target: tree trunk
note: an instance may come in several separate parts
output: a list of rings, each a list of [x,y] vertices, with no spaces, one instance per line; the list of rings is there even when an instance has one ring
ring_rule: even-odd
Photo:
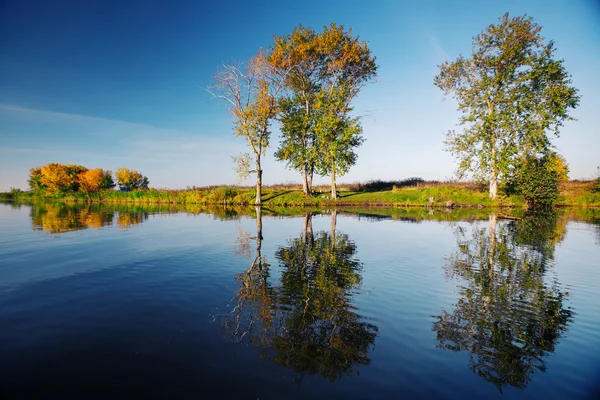
[[[335,160],[332,160],[331,179],[331,195],[332,199],[337,200],[337,193],[335,177]]]
[[[314,167],[311,167],[308,173],[307,182],[308,187],[309,195],[312,195],[312,186],[314,170]]]
[[[256,171],[257,177],[256,190],[256,194],[255,205],[260,205],[262,204],[261,200],[262,180],[262,172],[261,165],[260,156],[259,156],[256,161]]]
[[[302,174],[302,179],[303,191],[305,195],[309,196],[311,195],[310,188],[308,181],[308,174],[307,165],[303,163]]]
[[[496,199],[497,193],[498,183],[497,176],[497,172],[494,170],[491,175],[489,185],[489,195],[492,200]]]
[[[490,142],[491,152],[491,164],[492,168],[489,183],[489,197],[493,200],[497,197],[498,174],[496,157],[495,138],[495,132],[492,126],[491,131],[491,138]],[[488,118],[492,117],[494,104],[489,100],[487,101],[488,109]]]

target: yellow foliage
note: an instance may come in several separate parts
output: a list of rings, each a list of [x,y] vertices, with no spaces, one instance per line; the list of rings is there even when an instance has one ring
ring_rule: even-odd
[[[51,163],[41,167],[41,172],[40,183],[47,188],[48,192],[53,193],[63,193],[71,191],[76,191],[78,188],[78,175],[82,172],[86,170],[86,168],[81,166],[68,164],[64,165],[56,163]]]
[[[104,171],[98,167],[97,169],[93,169],[82,172],[78,175],[78,182],[81,189],[88,193],[94,192],[98,191],[103,181],[104,177]]]
[[[119,186],[124,187],[131,189],[147,188],[148,184],[148,179],[136,170],[130,170],[126,168],[120,168],[116,170],[115,175]]]
[[[564,182],[568,181],[569,168],[565,158],[559,154],[555,153],[552,153],[549,158],[549,169],[557,173],[560,181]]]

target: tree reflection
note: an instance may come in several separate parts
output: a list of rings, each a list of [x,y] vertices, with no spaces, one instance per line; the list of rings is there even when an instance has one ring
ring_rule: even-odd
[[[545,279],[546,270],[553,258],[555,245],[564,238],[565,226],[555,214],[526,215],[519,221],[497,222],[496,215],[491,215],[488,229],[474,228],[470,233],[463,229],[457,229],[458,249],[448,260],[446,270],[448,276],[463,279],[466,284],[459,289],[460,297],[452,313],[443,310],[441,316],[434,316],[433,328],[440,348],[456,351],[466,351],[470,353],[469,369],[485,380],[493,383],[501,390],[506,384],[522,389],[530,382],[535,370],[545,371],[545,357],[554,350],[559,338],[563,335],[574,313],[564,305],[567,293],[563,292],[556,281]]]
[[[91,228],[99,228],[111,225],[116,221],[116,225],[122,229],[127,229],[140,224],[148,219],[149,213],[134,207],[123,209],[123,207],[118,208],[118,212],[112,207],[101,204],[76,204],[54,203],[40,203],[32,205],[30,213],[33,229],[45,232],[51,234],[57,234]]]
[[[275,256],[281,270],[281,276],[276,285],[269,278],[269,265],[261,254],[261,242],[262,236],[260,216],[257,212],[257,245],[256,254],[248,270],[236,277],[240,287],[237,294],[237,304],[227,320],[226,326],[236,340],[245,341],[263,349],[262,356],[268,358],[277,364],[291,368],[302,376],[306,374],[318,374],[333,380],[353,372],[356,366],[369,364],[368,350],[373,345],[377,332],[377,327],[364,321],[352,305],[352,294],[361,284],[362,264],[355,258],[356,246],[345,234],[335,231],[336,216],[333,212],[331,232],[312,232],[312,215],[308,212],[304,217],[304,228],[301,236],[276,249]]]
[[[56,234],[90,228],[97,228],[112,224],[114,217],[114,211],[106,210],[100,206],[84,205],[68,205],[61,203],[46,203],[42,205],[34,205],[31,209],[30,215],[32,220],[33,229],[46,232],[50,234]]]
[[[136,226],[147,220],[149,217],[149,213],[141,211],[119,211],[116,221],[117,226],[121,229],[128,229]]]

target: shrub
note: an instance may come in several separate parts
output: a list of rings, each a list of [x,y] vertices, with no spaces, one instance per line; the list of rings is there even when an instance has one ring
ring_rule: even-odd
[[[593,188],[592,186],[592,191],[598,193],[600,193],[600,177],[598,177],[595,181]]]
[[[518,192],[522,195],[530,209],[551,207],[558,197],[559,191],[559,175],[550,162],[550,159],[546,156],[540,158],[533,156],[526,159],[516,175]]]

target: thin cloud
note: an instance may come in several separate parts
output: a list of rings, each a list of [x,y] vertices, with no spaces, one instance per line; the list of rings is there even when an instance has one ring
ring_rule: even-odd
[[[433,34],[429,34],[429,40],[435,54],[439,61],[443,62],[449,59],[449,56],[440,43],[439,39]]]
[[[88,136],[98,136],[106,140],[110,138],[113,144],[117,144],[118,151],[128,153],[117,156],[105,155],[87,152],[91,158],[136,158],[151,157],[159,159],[173,160],[195,156],[200,152],[209,151],[214,154],[237,148],[235,139],[229,132],[216,135],[209,135],[150,125],[85,115],[36,109],[8,104],[0,104],[0,112],[4,111],[14,117],[20,115],[26,118],[21,124],[38,123],[50,123],[67,128],[72,132]],[[54,149],[40,142],[40,148],[31,148],[27,146],[13,146],[14,151],[40,152],[58,154],[76,154],[81,155],[89,150],[87,146],[76,149],[63,147]],[[22,137],[25,141],[29,141],[21,134],[14,137]],[[10,136],[5,130],[2,136]]]
[[[28,118],[36,117],[43,118],[47,118],[55,120],[63,120],[73,122],[84,122],[108,124],[116,125],[124,127],[128,127],[137,131],[142,130],[158,131],[166,133],[179,134],[188,134],[190,133],[172,129],[159,127],[151,125],[135,123],[124,121],[77,114],[36,109],[12,105],[0,104],[0,110],[26,114]]]
[[[50,149],[44,149],[9,147],[0,147],[0,153],[27,153],[40,154],[63,155],[72,155],[90,158],[115,159],[128,159],[132,157],[118,156],[105,155],[94,153],[86,152],[82,152],[78,150]]]

